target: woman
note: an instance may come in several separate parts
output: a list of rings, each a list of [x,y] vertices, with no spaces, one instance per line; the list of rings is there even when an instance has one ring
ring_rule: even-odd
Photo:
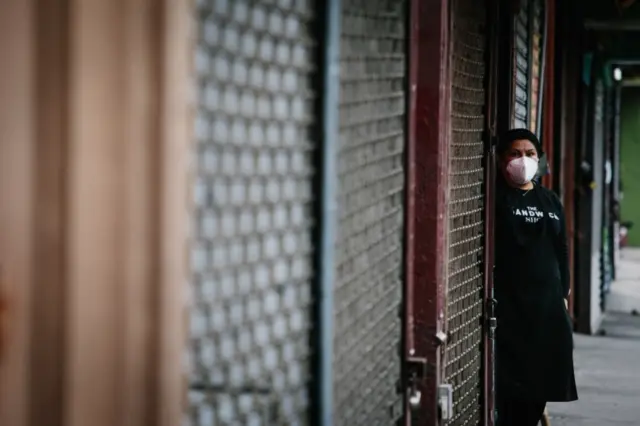
[[[548,401],[575,401],[577,397],[573,366],[573,342],[571,321],[566,308],[570,290],[568,252],[563,208],[557,196],[549,190],[533,182],[542,152],[541,146],[536,136],[526,129],[516,129],[506,133],[499,143],[497,149],[500,170],[496,198],[495,297],[497,301],[496,362],[497,426],[536,426],[541,418]]]

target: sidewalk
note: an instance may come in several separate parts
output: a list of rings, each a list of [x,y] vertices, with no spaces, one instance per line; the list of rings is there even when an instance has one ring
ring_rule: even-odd
[[[602,324],[602,330],[607,334],[603,337],[575,335],[576,376],[580,400],[574,403],[556,404],[548,404],[552,426],[633,426],[640,426],[640,317],[630,314],[634,309],[640,312],[640,250],[626,250],[622,255],[618,279],[613,285],[607,301],[607,313]]]

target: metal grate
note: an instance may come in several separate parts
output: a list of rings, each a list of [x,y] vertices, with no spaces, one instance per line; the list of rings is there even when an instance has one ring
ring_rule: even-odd
[[[531,50],[532,54],[531,73],[530,114],[530,119],[529,128],[532,132],[537,133],[539,123],[538,112],[540,109],[539,103],[541,100],[540,85],[542,78],[542,64],[544,20],[543,11],[543,6],[541,0],[533,0],[532,33],[532,45]]]
[[[529,35],[529,0],[521,0],[519,13],[515,18],[515,30],[514,71],[515,75],[514,96],[514,111],[513,124],[514,128],[529,128],[528,124],[529,120],[529,98],[530,84],[529,77],[531,41]]]
[[[482,347],[483,329],[481,320],[483,311],[484,257],[483,243],[484,219],[484,157],[485,149],[483,140],[485,93],[485,5],[472,0],[459,0],[454,3],[453,14],[453,41],[452,64],[453,69],[452,98],[452,127],[449,218],[449,258],[447,304],[447,322],[449,337],[445,352],[445,381],[454,387],[454,414],[448,425],[480,425],[482,410],[481,401],[482,385]]]
[[[605,179],[604,174],[605,166],[604,149],[593,149],[593,159],[594,181],[599,183],[593,191],[592,200],[592,214],[593,219],[591,227],[592,240],[591,243],[591,289],[599,289],[599,302],[598,307],[593,309],[592,318],[597,318],[602,314],[605,304],[606,296],[604,292],[604,285],[603,276],[601,275],[603,232],[604,223],[603,222],[604,183]],[[602,79],[598,79],[595,84],[594,93],[593,132],[591,144],[602,147],[601,142],[605,137],[605,87]]]
[[[314,18],[313,1],[271,0],[199,0],[197,7],[198,30],[195,63],[197,86],[195,177],[191,256],[192,284],[192,302],[190,308],[190,386],[187,424],[194,426],[232,425],[308,425],[309,343],[312,265],[312,166],[311,152],[315,142],[312,81],[315,52],[310,26]]]
[[[334,383],[335,412],[334,425],[391,425],[401,416],[402,400],[397,388],[401,372],[400,348],[402,328],[400,314],[402,299],[403,206],[404,171],[403,167],[406,93],[405,88],[406,60],[405,1],[381,0],[366,2],[359,0],[344,0],[342,17],[340,139],[338,168],[339,176],[339,225],[336,258],[337,264],[334,341],[335,352]]]

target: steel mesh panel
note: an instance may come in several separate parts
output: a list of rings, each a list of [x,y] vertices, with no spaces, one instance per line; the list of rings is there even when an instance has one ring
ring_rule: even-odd
[[[198,30],[195,63],[197,86],[195,177],[191,256],[192,283],[191,288],[189,361],[191,368],[187,424],[194,426],[232,425],[308,425],[309,342],[312,264],[312,166],[311,151],[315,140],[311,129],[314,124],[312,78],[314,71],[314,43],[310,30],[314,8],[312,0],[200,0],[197,7]]]
[[[342,18],[341,67],[340,141],[338,162],[339,184],[339,223],[337,236],[334,339],[335,354],[334,370],[335,426],[378,425],[393,424],[401,414],[402,398],[397,392],[401,373],[400,352],[401,332],[400,309],[402,298],[403,190],[404,183],[405,75],[406,69],[405,2],[396,0],[377,1],[344,0]]]
[[[539,119],[538,117],[539,103],[541,99],[540,86],[542,74],[542,64],[543,24],[543,6],[541,0],[533,0],[532,33],[533,31],[531,51],[532,52],[531,77],[530,113],[530,119],[529,128],[532,132],[537,133]]]
[[[515,37],[514,66],[514,103],[513,127],[517,128],[528,128],[529,114],[529,93],[530,89],[529,74],[531,41],[529,35],[529,0],[522,0],[520,3],[520,10],[515,19],[514,28]]]
[[[483,141],[485,92],[484,88],[485,60],[485,8],[483,4],[470,0],[459,0],[454,4],[452,66],[452,128],[450,185],[449,254],[447,304],[448,343],[445,352],[445,381],[454,387],[454,414],[448,425],[477,425],[481,422],[482,362],[482,339],[483,287],[484,251],[483,247],[484,217],[484,145]]]

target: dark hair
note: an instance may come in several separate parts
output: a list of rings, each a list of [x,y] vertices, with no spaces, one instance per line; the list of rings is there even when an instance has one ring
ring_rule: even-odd
[[[536,135],[527,129],[523,128],[513,129],[506,132],[499,138],[496,148],[497,154],[500,156],[510,149],[514,141],[519,140],[528,140],[533,144],[537,152],[538,157],[542,157],[544,153],[540,142]]]

